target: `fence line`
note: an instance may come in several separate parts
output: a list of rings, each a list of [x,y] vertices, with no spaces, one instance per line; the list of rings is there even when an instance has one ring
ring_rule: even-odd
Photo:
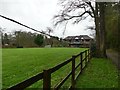
[[[46,89],[50,90],[51,86],[51,74],[53,73],[64,66],[71,62],[72,66],[72,69],[68,75],[62,80],[60,80],[62,81],[58,83],[54,88],[56,90],[60,89],[60,88],[71,75],[72,75],[71,80],[71,86],[70,88],[74,89],[75,87],[76,80],[82,72],[82,71],[87,65],[87,64],[91,58],[92,54],[90,50],[88,50],[90,49],[86,50],[82,52],[81,52],[77,55],[71,56],[73,57],[60,64],[52,68],[46,69],[48,70],[42,70],[44,71],[40,73],[20,83],[7,89],[8,90],[12,90],[16,89],[18,90],[22,90],[30,86],[36,82],[40,80],[43,80],[43,90],[47,90]],[[75,64],[75,60],[78,56],[80,60],[80,62],[76,67]],[[80,68],[79,72],[76,76],[75,74],[75,71],[79,66]],[[85,64],[83,68],[83,65],[83,61],[85,61]],[[83,59],[83,55],[84,53],[85,57]]]

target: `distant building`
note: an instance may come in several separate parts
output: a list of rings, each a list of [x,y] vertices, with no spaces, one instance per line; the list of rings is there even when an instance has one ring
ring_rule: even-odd
[[[66,41],[69,43],[69,47],[89,47],[90,45],[90,43],[93,39],[88,36],[89,35],[82,35],[78,36],[69,36],[64,39]]]

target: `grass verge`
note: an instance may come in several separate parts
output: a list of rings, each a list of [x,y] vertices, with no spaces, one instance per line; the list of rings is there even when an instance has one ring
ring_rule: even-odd
[[[112,60],[107,59],[99,58],[101,59],[95,58],[93,58],[88,65],[84,70],[83,72],[77,80],[76,84],[76,88],[118,88],[118,71],[116,67],[116,66],[113,65],[111,61]]]

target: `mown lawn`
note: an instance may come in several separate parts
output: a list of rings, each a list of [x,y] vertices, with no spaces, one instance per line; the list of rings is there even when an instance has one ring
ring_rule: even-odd
[[[111,61],[112,60],[107,59],[103,59],[93,58],[88,65],[86,69],[85,67],[85,69],[78,79],[76,83],[76,88],[118,88],[118,71],[116,67],[116,66],[113,65]]]
[[[3,77],[2,80],[3,88],[7,88],[16,84],[26,79],[27,79],[32,76],[38,74],[38,73],[43,71],[43,69],[46,69],[55,66],[60,63],[66,60],[67,59],[71,58],[72,55],[80,53],[80,52],[85,50],[85,48],[20,48],[22,49],[18,48],[20,49],[3,49],[2,52],[2,73]],[[67,66],[58,71],[54,74],[52,74],[52,86],[54,86],[54,84],[63,78],[63,76],[69,72],[71,68],[71,64]],[[42,88],[42,82],[39,81],[38,83],[32,85],[31,87],[34,88]]]

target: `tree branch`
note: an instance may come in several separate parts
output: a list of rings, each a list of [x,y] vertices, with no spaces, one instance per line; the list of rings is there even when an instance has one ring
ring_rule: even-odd
[[[81,17],[87,13],[92,17],[93,17],[90,11],[86,11],[84,12],[80,15],[75,16],[71,16],[67,14],[59,15],[55,16],[55,18],[60,17],[62,19],[58,21],[55,23],[55,26],[57,26],[59,22],[60,24],[61,22],[71,20],[71,19]],[[66,15],[68,18],[65,18]]]
[[[92,17],[95,17],[95,11],[91,3],[92,2],[86,2],[90,7],[92,11],[94,16]]]

